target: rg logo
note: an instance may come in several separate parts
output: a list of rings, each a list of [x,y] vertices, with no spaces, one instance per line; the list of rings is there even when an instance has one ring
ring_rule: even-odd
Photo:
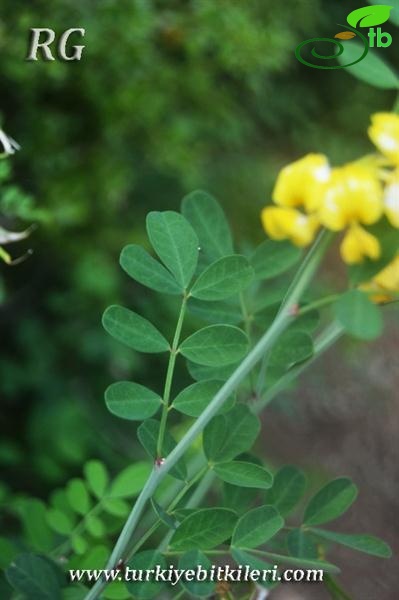
[[[26,60],[31,61],[38,61],[38,51],[40,51],[42,59],[46,61],[52,61],[56,60],[53,55],[51,45],[54,44],[56,37],[54,30],[47,28],[31,28],[31,36]],[[85,29],[81,28],[72,28],[65,31],[59,38],[58,44],[56,44],[56,52],[59,59],[66,61],[77,61],[81,60],[82,54],[85,46],[81,45],[72,45],[72,52],[67,53],[67,46],[69,38],[73,34],[78,34],[83,38],[85,34]]]

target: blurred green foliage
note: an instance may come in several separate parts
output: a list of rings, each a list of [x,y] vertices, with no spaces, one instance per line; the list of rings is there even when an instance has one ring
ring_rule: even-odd
[[[364,132],[370,112],[392,105],[392,93],[375,90],[341,72],[316,73],[295,61],[294,48],[303,39],[328,32],[342,17],[342,6],[333,1],[293,0],[286,5],[269,0],[250,0],[242,4],[232,0],[132,0],[71,3],[67,0],[54,2],[3,0],[0,9],[0,74],[3,122],[23,148],[14,159],[15,179],[24,192],[18,196],[12,186],[1,192],[0,212],[14,223],[20,219],[40,224],[30,241],[35,255],[19,267],[1,271],[5,297],[0,314],[1,337],[0,392],[4,406],[0,459],[16,489],[42,494],[55,483],[79,473],[85,459],[99,455],[116,469],[134,454],[131,426],[122,427],[104,412],[103,391],[111,379],[129,378],[140,369],[142,379],[153,380],[159,365],[156,360],[144,366],[138,356],[109,340],[100,327],[100,317],[105,306],[120,299],[146,316],[166,321],[174,302],[159,304],[116,272],[115,265],[120,247],[131,241],[143,242],[143,216],[149,209],[176,208],[183,194],[195,187],[208,188],[219,196],[241,241],[263,239],[257,213],[267,200],[276,173],[281,165],[310,150],[327,152],[338,163],[366,151]],[[87,28],[82,62],[25,62],[30,27],[53,27],[59,34],[70,26]]]

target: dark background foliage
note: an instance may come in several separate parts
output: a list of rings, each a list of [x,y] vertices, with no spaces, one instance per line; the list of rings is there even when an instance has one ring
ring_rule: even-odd
[[[175,309],[127,280],[117,266],[119,251],[128,241],[145,242],[144,215],[149,209],[177,209],[182,196],[195,187],[207,188],[219,198],[241,243],[255,243],[263,238],[258,212],[269,200],[273,183],[280,166],[310,151],[325,151],[336,164],[372,150],[365,134],[371,112],[391,109],[395,95],[362,84],[343,71],[313,71],[295,60],[294,49],[301,40],[318,35],[332,35],[345,13],[359,4],[352,2],[293,0],[288,3],[271,1],[199,0],[103,0],[99,2],[59,0],[54,2],[3,0],[0,9],[0,64],[1,110],[4,129],[23,145],[13,162],[14,182],[36,202],[23,211],[16,200],[1,204],[4,222],[18,228],[33,220],[39,225],[29,241],[35,253],[26,263],[12,269],[2,267],[0,394],[2,401],[0,460],[9,485],[15,491],[46,497],[48,491],[79,472],[87,457],[102,457],[115,472],[137,453],[132,428],[107,415],[103,405],[103,390],[110,381],[140,372],[142,379],[154,382],[161,371],[158,359],[145,360],[113,343],[101,329],[101,314],[108,303],[122,300],[160,323]],[[29,30],[33,26],[49,26],[60,32],[69,27],[86,27],[85,48],[82,62],[25,62]],[[325,454],[323,467],[333,472],[352,468],[343,459],[339,466],[322,442],[323,429],[311,410],[307,427],[318,442],[318,456],[314,455],[313,442],[301,438],[304,465],[320,468],[319,456]],[[303,407],[301,396],[293,407],[289,399],[274,411],[285,412],[269,449],[276,460],[292,462],[299,453],[292,439],[292,453],[278,454],[286,419],[294,423]],[[320,367],[316,383],[327,397],[331,386],[340,386],[340,404],[352,401],[339,374],[331,383],[324,376],[342,362]],[[368,375],[360,369],[359,395],[365,394],[364,413],[375,399],[368,387]],[[371,497],[379,484],[352,470]],[[381,586],[377,595],[381,600],[395,597]],[[348,564],[348,582],[359,577],[358,572]],[[358,425],[343,417],[344,426],[354,431]],[[392,386],[386,396],[392,399],[396,383],[391,372]],[[360,448],[358,462],[368,460]]]

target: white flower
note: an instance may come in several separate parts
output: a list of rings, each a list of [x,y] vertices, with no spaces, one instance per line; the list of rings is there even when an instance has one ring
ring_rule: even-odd
[[[1,156],[6,156],[14,154],[16,151],[20,150],[20,146],[19,145],[14,139],[7,135],[4,131],[0,129],[0,142],[3,147],[3,151],[0,155]]]

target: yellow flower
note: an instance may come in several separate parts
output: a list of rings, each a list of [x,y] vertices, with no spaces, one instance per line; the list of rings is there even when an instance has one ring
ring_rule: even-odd
[[[313,215],[306,215],[293,208],[273,207],[267,207],[262,210],[261,217],[262,223],[265,230],[269,237],[276,240],[290,239],[296,245],[302,247],[309,245],[312,242],[319,227],[319,220]]]
[[[296,245],[302,247],[309,245],[313,240],[319,227],[319,221],[314,214],[320,195],[316,191],[328,181],[331,171],[327,158],[321,154],[310,154],[284,167],[279,174],[272,195],[273,201],[277,206],[266,207],[262,212],[261,217],[264,229],[270,238],[278,240],[289,239]]]
[[[304,207],[307,213],[314,211],[317,206],[317,195],[316,191],[319,186],[325,184],[329,180],[331,172],[327,157],[321,154],[308,154],[302,158],[288,165],[281,170],[278,176],[272,195],[273,201],[278,205],[286,207]]]
[[[381,271],[368,283],[361,286],[361,289],[370,292],[377,292],[371,296],[373,301],[379,303],[390,301],[399,294],[399,255]]]
[[[380,248],[378,240],[359,225],[370,225],[378,221],[383,213],[383,190],[382,186],[374,175],[362,165],[357,163],[353,163],[333,170],[329,183],[323,189],[318,216],[321,224],[333,231],[339,231],[349,228],[341,246],[341,254],[345,262],[352,263],[361,262],[365,256],[376,260],[380,255]]]
[[[398,169],[392,173],[390,178],[388,181],[384,191],[384,207],[385,213],[388,219],[392,226],[399,228],[399,169]]]
[[[373,260],[376,260],[380,257],[381,251],[379,242],[376,237],[371,234],[357,224],[352,224],[345,236],[341,245],[341,255],[344,261],[349,264],[353,264],[361,262],[365,256]]]
[[[371,125],[368,130],[369,137],[381,153],[393,164],[399,166],[399,115],[392,113],[383,112],[372,115],[371,120]]]

